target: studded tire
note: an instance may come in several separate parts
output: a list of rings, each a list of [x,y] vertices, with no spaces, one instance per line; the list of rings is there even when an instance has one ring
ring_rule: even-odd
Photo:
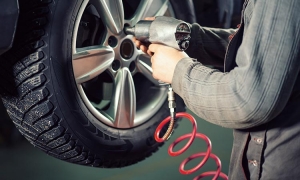
[[[168,116],[169,112],[166,100],[162,106],[151,118],[139,125],[128,129],[123,129],[112,127],[98,120],[89,110],[79,94],[72,67],[72,35],[76,17],[83,2],[82,0],[20,0],[20,15],[15,42],[12,49],[0,57],[0,73],[1,81],[0,90],[2,99],[8,114],[21,134],[32,144],[53,157],[73,163],[97,167],[110,168],[127,166],[139,162],[158,150],[160,144],[156,143],[153,137],[154,132],[161,120]],[[177,107],[178,111],[185,111],[184,102],[178,98]]]

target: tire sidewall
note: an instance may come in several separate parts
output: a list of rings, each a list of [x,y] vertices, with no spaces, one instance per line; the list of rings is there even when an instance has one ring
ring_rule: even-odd
[[[51,78],[48,89],[49,88],[53,90],[53,96],[51,96],[51,102],[58,105],[55,111],[63,120],[62,121],[68,129],[67,131],[81,141],[84,147],[88,147],[93,153],[103,152],[104,151],[103,147],[113,145],[124,145],[124,153],[104,153],[108,155],[108,157],[123,157],[125,152],[125,154],[130,156],[136,155],[136,152],[149,152],[154,150],[159,145],[153,140],[153,135],[157,126],[168,114],[167,101],[163,106],[152,118],[143,124],[137,127],[129,129],[118,129],[108,126],[97,119],[90,112],[83,102],[79,94],[75,80],[72,65],[72,43],[75,21],[79,10],[84,0],[70,1],[66,1],[58,0],[54,5],[50,21],[49,34],[49,55],[48,59],[49,65],[48,73]],[[183,110],[182,105],[181,106],[181,110]],[[140,157],[144,156],[142,153]]]

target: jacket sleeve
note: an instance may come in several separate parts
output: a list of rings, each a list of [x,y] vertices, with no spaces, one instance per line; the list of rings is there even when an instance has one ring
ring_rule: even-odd
[[[300,8],[300,1],[296,0],[277,0],[276,2],[271,0],[256,1],[253,10],[252,17],[249,21],[249,26],[245,28],[244,37],[241,45],[238,50],[236,58],[237,67],[227,73],[214,69],[205,66],[201,63],[189,58],[184,58],[177,64],[172,82],[173,90],[182,97],[188,108],[200,117],[215,124],[230,128],[243,129],[257,126],[265,123],[271,120],[275,117],[283,110],[287,103],[298,75],[300,66],[300,17],[297,12]]]
[[[213,28],[201,27],[199,24],[195,23],[192,26],[190,45],[190,46],[186,51],[187,54],[191,57],[196,59],[200,62],[205,65],[208,65],[220,68],[223,68],[224,64],[224,58],[229,40],[229,36],[235,33],[236,29],[223,29]]]

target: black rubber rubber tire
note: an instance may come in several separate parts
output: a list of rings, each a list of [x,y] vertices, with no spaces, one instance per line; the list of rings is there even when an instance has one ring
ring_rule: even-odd
[[[20,17],[14,46],[10,51],[0,57],[1,97],[10,117],[18,129],[30,143],[54,157],[70,162],[83,165],[108,168],[128,166],[144,159],[157,150],[160,144],[156,143],[153,137],[154,132],[160,121],[169,115],[167,100],[161,110],[145,123],[137,127],[125,130],[113,128],[101,123],[91,114],[82,101],[78,93],[72,69],[72,56],[71,51],[72,35],[75,18],[83,0],[20,0]],[[177,111],[186,111],[183,101],[177,97]],[[99,122],[96,128],[91,122]]]

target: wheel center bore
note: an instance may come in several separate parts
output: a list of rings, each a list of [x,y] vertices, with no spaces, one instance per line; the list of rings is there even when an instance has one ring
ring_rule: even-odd
[[[123,41],[121,45],[120,50],[121,56],[125,59],[129,59],[133,56],[134,52],[134,46],[132,41],[128,39],[127,39]]]

